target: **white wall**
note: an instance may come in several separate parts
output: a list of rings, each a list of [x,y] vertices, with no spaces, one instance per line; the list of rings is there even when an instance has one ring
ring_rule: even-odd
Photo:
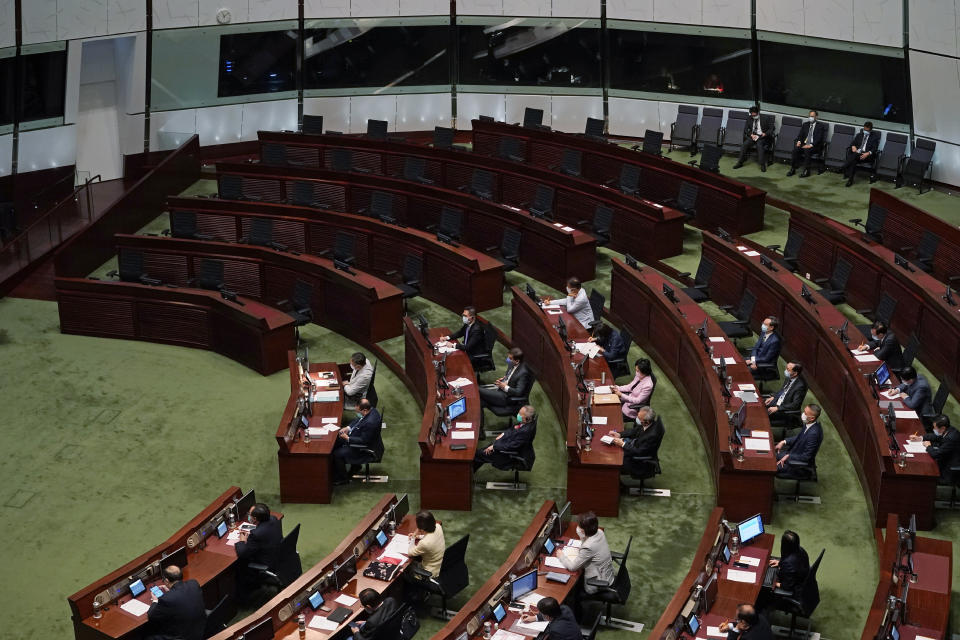
[[[960,14],[960,0],[910,0],[909,5],[910,28],[909,33],[910,48],[957,57],[960,53],[960,48],[957,19]]]
[[[15,15],[15,4],[14,0],[0,0],[0,48],[15,46],[16,42],[15,33],[15,26],[16,22]]]
[[[12,145],[13,137],[11,133],[6,135],[0,135],[0,176],[10,175],[12,168]]]
[[[751,24],[750,16],[751,6],[750,0],[607,0],[607,18],[630,20],[744,28],[750,28]]]
[[[903,25],[902,0],[757,0],[757,29],[800,35],[897,47],[903,47],[902,31]],[[919,3],[936,4],[945,0],[919,0]]]

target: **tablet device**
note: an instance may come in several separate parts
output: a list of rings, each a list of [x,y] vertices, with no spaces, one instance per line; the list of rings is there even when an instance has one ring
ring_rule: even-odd
[[[388,537],[384,531],[380,530],[376,537],[376,541],[378,545],[382,547],[386,546],[388,539]]]
[[[158,586],[152,586],[150,589],[152,595],[158,599],[164,595],[164,591]]]
[[[547,555],[552,555],[557,547],[551,538],[547,538],[544,543],[544,549]]]
[[[506,610],[502,603],[498,603],[493,609],[493,616],[497,623],[502,621],[506,615]]]
[[[228,526],[226,521],[222,521],[217,527],[216,531],[218,538],[222,538],[227,532]]]
[[[145,587],[143,583],[142,579],[137,579],[136,581],[132,582],[129,586],[132,597],[137,597],[145,591]]]
[[[324,599],[320,591],[315,591],[309,596],[308,601],[312,609],[315,610],[324,604]]]

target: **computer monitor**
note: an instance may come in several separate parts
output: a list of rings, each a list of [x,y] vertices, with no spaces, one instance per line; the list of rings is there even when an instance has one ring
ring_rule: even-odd
[[[130,591],[132,597],[136,597],[145,591],[145,586],[143,583],[142,579],[138,579],[130,583],[129,587]]]
[[[554,529],[551,536],[555,539],[560,539],[568,527],[571,518],[570,511],[571,503],[568,501],[558,512],[557,516],[554,522]]]
[[[525,286],[525,293],[533,302],[538,303],[539,301],[535,289],[528,283]]]
[[[388,536],[381,528],[376,535],[375,539],[377,543],[380,547],[385,547],[388,541]]]
[[[492,614],[496,622],[499,623],[506,617],[506,609],[502,603],[497,603],[497,605],[493,607]]]
[[[405,494],[399,498],[397,503],[393,508],[394,521],[398,524],[402,521],[409,511],[409,501],[408,494]]]
[[[534,569],[518,577],[511,581],[511,598],[515,600],[535,590],[538,586],[537,573],[536,567]]]
[[[849,324],[849,319],[843,321],[843,323],[839,329],[838,328],[837,334],[841,340],[845,344],[849,342],[849,339],[847,331]]]
[[[218,538],[223,538],[223,536],[227,534],[228,528],[227,522],[225,520],[220,522],[217,526],[216,533]]]
[[[896,432],[896,409],[891,401],[887,406],[887,411],[884,417],[884,422],[888,432],[892,437]]]
[[[238,522],[242,522],[246,520],[249,511],[256,503],[255,491],[252,489],[240,498],[240,499],[236,504],[236,512],[235,514]]]
[[[351,555],[339,565],[336,565],[334,570],[336,587],[337,591],[342,591],[350,581],[357,573],[357,564],[355,556]]]
[[[429,324],[425,317],[421,314],[417,314],[417,326],[421,334],[428,343],[430,343],[429,330]]]
[[[887,363],[883,362],[876,370],[874,373],[875,380],[877,385],[881,386],[885,384],[889,381],[890,377],[889,369]]]
[[[735,415],[734,422],[734,426],[738,432],[742,429],[744,425],[746,420],[747,406],[748,406],[746,402],[742,402]]]
[[[246,630],[242,635],[243,640],[272,640],[274,636],[272,618],[268,616]]]
[[[550,556],[555,552],[556,546],[552,539],[549,537],[545,539],[543,547],[546,554]]]
[[[700,622],[697,617],[695,612],[689,615],[685,622],[687,628],[690,634],[696,636],[697,633],[700,627]]]
[[[454,420],[463,414],[466,409],[466,397],[461,397],[449,405],[448,405],[446,413],[449,420]]]
[[[167,567],[173,565],[182,569],[184,567],[188,564],[188,556],[186,546],[182,546],[160,559],[160,570],[162,571]]]
[[[739,523],[738,528],[741,545],[745,545],[765,532],[764,529],[761,514],[758,514]]]
[[[319,590],[315,590],[308,598],[308,602],[313,610],[317,610],[321,606],[324,604],[324,599],[322,594]]]

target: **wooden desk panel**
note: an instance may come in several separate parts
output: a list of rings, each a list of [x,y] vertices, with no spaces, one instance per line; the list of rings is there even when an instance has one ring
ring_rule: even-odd
[[[489,156],[496,155],[500,139],[506,136],[517,138],[523,142],[520,153],[528,164],[538,167],[548,167],[559,163],[557,159],[565,149],[579,150],[582,154],[583,178],[602,184],[619,179],[621,166],[627,163],[641,168],[641,196],[660,203],[677,196],[681,182],[686,181],[698,187],[699,193],[697,204],[698,216],[695,224],[713,232],[719,225],[736,236],[762,230],[765,192],[732,179],[665,158],[632,151],[621,146],[592,140],[582,136],[554,131],[524,128],[503,123],[472,120],[473,153]]]
[[[864,376],[874,371],[878,363],[859,363],[834,332],[845,320],[844,316],[818,293],[812,293],[813,305],[800,297],[801,281],[782,266],[772,271],[760,265],[759,256],[750,257],[733,245],[724,242],[712,234],[704,232],[703,255],[716,262],[725,280],[744,283],[748,289],[751,283],[765,283],[763,288],[757,287],[757,308],[782,308],[782,318],[804,317],[806,322],[784,322],[781,328],[784,355],[789,358],[801,360],[805,366],[805,378],[837,428],[857,469],[861,484],[876,522],[881,526],[890,510],[909,501],[917,515],[918,527],[926,529],[933,527],[933,504],[939,472],[934,461],[926,454],[916,454],[902,469],[894,463],[878,407]],[[912,433],[923,428],[919,420],[897,419],[897,433]],[[812,343],[817,345],[816,357],[812,367],[797,355]],[[727,298],[710,284],[713,300],[719,304],[739,304],[739,299]],[[864,339],[852,325],[848,330],[851,345],[858,345]],[[764,313],[755,311],[751,324],[756,328]],[[726,291],[737,289],[729,286]]]

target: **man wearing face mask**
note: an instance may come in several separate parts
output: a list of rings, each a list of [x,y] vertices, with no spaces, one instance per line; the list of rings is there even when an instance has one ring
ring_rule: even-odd
[[[443,340],[459,341],[455,345],[458,350],[465,351],[471,359],[485,355],[484,330],[482,326],[477,322],[476,311],[475,307],[469,306],[464,309],[461,318],[462,325],[458,331],[449,336],[445,336]]]
[[[852,186],[856,169],[858,163],[872,160],[878,150],[880,139],[880,134],[872,131],[873,126],[871,121],[865,122],[861,131],[855,136],[851,146],[846,155],[846,161],[843,167],[843,174],[847,178],[846,187]]]
[[[347,426],[340,429],[333,450],[334,476],[334,485],[348,484],[350,476],[360,472],[362,463],[367,459],[364,452],[369,449],[382,454],[383,445],[381,435],[381,429],[382,421],[379,413],[367,399],[362,399],[357,406],[356,418]],[[352,465],[348,474],[346,464]]]
[[[949,483],[953,481],[951,468],[960,467],[960,432],[950,425],[949,417],[942,414],[935,417],[932,422],[933,428],[932,433],[922,438],[928,454],[937,462],[942,480]],[[921,440],[921,436],[910,436],[911,440],[916,441]]]
[[[366,393],[372,380],[374,371],[373,368],[362,352],[355,352],[351,357],[349,365],[350,369],[349,378],[343,385],[344,397],[344,409],[348,411],[355,411],[358,402]]]
[[[645,406],[638,409],[635,427],[621,433],[611,430],[608,434],[613,437],[612,445],[622,447],[624,454],[623,468],[628,472],[632,464],[630,458],[635,457],[656,457],[663,438],[665,434],[665,430],[662,421],[650,406]]]
[[[525,363],[522,349],[515,347],[510,350],[506,359],[506,370],[503,376],[490,385],[483,385],[478,389],[482,408],[501,408],[522,405],[526,403],[534,381],[534,376]]]
[[[775,445],[778,469],[777,475],[782,478],[801,479],[807,478],[809,473],[806,468],[789,465],[789,461],[810,467],[815,467],[815,458],[823,440],[823,430],[818,420],[822,410],[818,404],[807,404],[801,415],[803,430],[798,434],[781,441]]]
[[[247,601],[259,585],[260,571],[249,565],[265,566],[270,571],[276,571],[283,534],[281,521],[271,515],[269,507],[263,503],[256,503],[250,510],[247,518],[249,523],[254,524],[255,528],[248,533],[241,533],[241,539],[235,544],[235,551],[238,559],[237,586],[237,594],[241,602]]]
[[[566,298],[554,300],[545,297],[542,302],[547,305],[552,304],[566,307],[568,313],[574,316],[584,328],[589,328],[595,320],[586,291],[582,287],[580,280],[574,276],[568,279],[566,288],[567,296]]]
[[[930,385],[925,376],[917,373],[914,367],[907,367],[901,370],[900,376],[901,384],[893,388],[892,393],[888,393],[892,400],[899,397],[908,408],[918,413],[930,413],[928,411],[932,396]]]
[[[368,588],[361,591],[358,597],[367,616],[366,622],[349,624],[355,640],[373,640],[378,637],[381,631],[386,631],[384,625],[401,609],[401,604],[392,597],[384,597],[374,589]],[[381,637],[388,637],[386,634]]]
[[[771,422],[780,421],[778,414],[782,412],[795,411],[800,409],[807,392],[807,385],[802,376],[802,367],[800,363],[794,361],[787,363],[784,373],[784,382],[779,391],[765,400],[765,403]]]
[[[572,557],[563,550],[558,553],[558,557],[566,569],[570,571],[583,570],[583,590],[590,595],[598,591],[598,584],[609,585],[614,582],[616,575],[609,547],[604,531],[600,529],[597,517],[591,510],[578,516],[577,534],[582,543],[576,554]]]
[[[858,351],[863,352],[872,352],[877,358],[885,362],[890,370],[902,370],[905,365],[902,355],[901,346],[893,332],[889,330],[884,321],[875,321],[871,327],[871,340],[859,346]]]
[[[780,353],[781,347],[780,339],[776,332],[778,321],[776,317],[770,315],[762,322],[760,337],[752,349],[750,358],[746,361],[753,374],[763,368],[776,367]]]
[[[766,171],[766,154],[769,149],[769,144],[773,137],[775,121],[772,115],[764,114],[762,117],[758,106],[751,106],[750,111],[750,118],[744,128],[744,136],[738,161],[733,168],[737,169],[743,166],[747,156],[751,150],[756,149],[761,171]]]
[[[792,151],[791,167],[786,176],[793,176],[802,159],[803,165],[803,170],[800,177],[805,178],[810,175],[810,168],[811,156],[821,148],[825,137],[827,125],[817,122],[818,113],[816,110],[810,110],[808,119],[803,124],[795,140],[795,145]]]
[[[510,464],[512,455],[528,453],[532,455],[532,445],[536,432],[536,416],[534,408],[529,404],[521,408],[516,417],[516,424],[511,428],[498,435],[493,443],[482,449],[478,449],[475,455],[473,466],[474,473],[485,463],[489,463],[498,468],[505,468]]]

